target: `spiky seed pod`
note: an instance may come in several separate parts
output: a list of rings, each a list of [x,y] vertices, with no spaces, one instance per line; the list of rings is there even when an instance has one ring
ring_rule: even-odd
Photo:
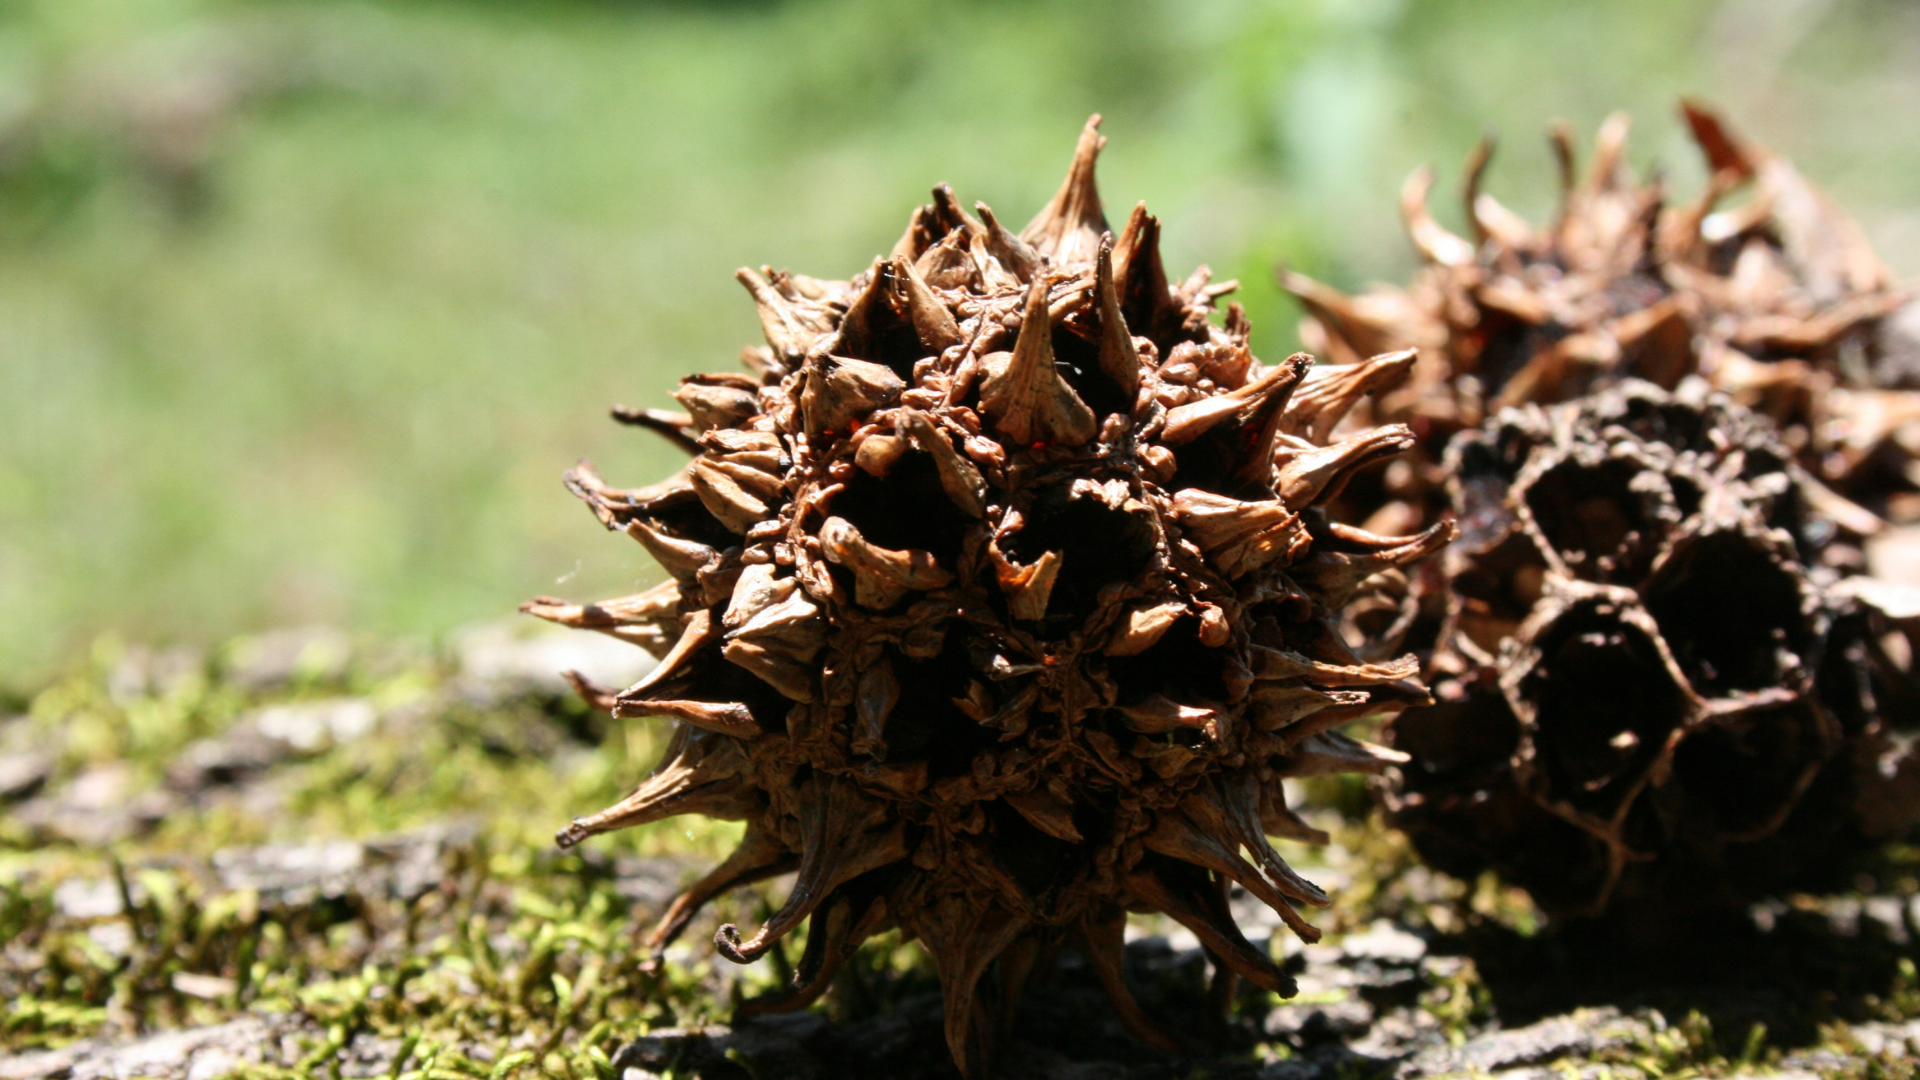
[[[1512,404],[1561,402],[1628,377],[1671,388],[1696,371],[1737,400],[1781,423],[1790,446],[1819,481],[1881,514],[1920,519],[1920,309],[1873,253],[1858,226],[1785,159],[1737,140],[1715,115],[1689,102],[1682,109],[1711,174],[1704,192],[1687,202],[1668,204],[1660,181],[1636,182],[1626,169],[1627,118],[1617,114],[1603,124],[1585,173],[1577,173],[1571,134],[1562,126],[1551,133],[1561,175],[1560,211],[1549,227],[1535,228],[1480,189],[1493,146],[1484,140],[1469,159],[1463,194],[1472,240],[1447,232],[1427,208],[1434,173],[1422,167],[1401,192],[1407,230],[1425,265],[1406,289],[1382,288],[1352,298],[1297,273],[1282,271],[1282,283],[1309,309],[1301,331],[1307,347],[1344,363],[1396,348],[1420,351],[1413,377],[1366,418],[1409,423],[1422,438],[1426,457],[1409,459],[1383,487],[1373,478],[1355,488],[1364,512],[1401,500],[1381,523],[1417,520],[1442,508],[1436,461],[1447,437]],[[1873,516],[1830,506],[1840,524],[1855,531],[1874,529]],[[1752,194],[1738,207],[1717,208],[1742,187]]]
[[[756,375],[692,375],[677,391],[683,413],[623,410],[619,417],[659,431],[694,454],[686,469],[647,489],[611,490],[583,463],[567,480],[605,525],[638,539],[672,577],[645,595],[581,607],[541,598],[527,611],[666,649],[651,675],[619,692],[578,684],[619,718],[665,717],[675,725],[663,762],[627,800],[568,826],[560,843],[689,812],[747,822],[741,848],[676,901],[651,936],[656,957],[712,896],[780,873],[798,874],[786,903],[757,929],[722,926],[714,944],[731,961],[753,962],[804,921],[810,929],[791,989],[744,1006],[748,1014],[807,1005],[864,938],[897,927],[932,953],[945,993],[947,1042],[963,1070],[976,1075],[1037,954],[1063,942],[1085,949],[1126,1025],[1150,1044],[1172,1044],[1135,1007],[1120,974],[1127,911],[1163,911],[1200,937],[1227,988],[1236,976],[1285,995],[1295,983],[1235,927],[1224,898],[1240,883],[1308,941],[1318,936],[1300,912],[1329,898],[1283,862],[1266,837],[1325,840],[1287,807],[1280,780],[1335,771],[1377,772],[1400,756],[1338,732],[1342,721],[1426,700],[1413,660],[1351,645],[1338,629],[1344,609],[1395,583],[1401,567],[1445,545],[1451,525],[1399,540],[1332,524],[1321,508],[1353,472],[1412,443],[1402,426],[1328,442],[1327,434],[1369,384],[1365,371],[1314,368],[1305,354],[1268,366],[1252,356],[1238,305],[1217,325],[1208,316],[1232,283],[1212,284],[1205,268],[1171,285],[1160,262],[1158,221],[1137,206],[1117,239],[1109,233],[1095,185],[1096,116],[1056,197],[1016,236],[982,204],[975,218],[940,186],[890,254],[845,283],[742,270],[768,341],[746,355]]]
[[[1392,818],[1432,863],[1468,879],[1493,867],[1556,915],[1644,914],[1745,900],[1804,881],[1867,844],[1898,835],[1920,818],[1920,758],[1897,744],[1893,724],[1920,725],[1910,675],[1885,647],[1902,631],[1909,658],[1920,627],[1899,590],[1809,570],[1833,526],[1818,513],[1773,426],[1690,380],[1676,395],[1635,380],[1565,406],[1512,409],[1452,442],[1445,466],[1463,536],[1445,555],[1449,612],[1431,666],[1438,705],[1406,710],[1390,727],[1391,744],[1413,758],[1385,793]]]

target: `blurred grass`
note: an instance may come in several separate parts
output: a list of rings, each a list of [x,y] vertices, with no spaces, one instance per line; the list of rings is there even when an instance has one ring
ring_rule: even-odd
[[[670,468],[669,450],[603,420],[608,403],[659,404],[680,372],[723,369],[758,330],[730,270],[760,263],[844,276],[890,245],[911,206],[940,179],[1022,221],[1051,193],[1084,116],[1106,114],[1102,186],[1115,213],[1141,198],[1163,216],[1175,269],[1204,260],[1241,281],[1263,354],[1289,350],[1295,313],[1269,281],[1279,259],[1348,286],[1410,267],[1393,207],[1399,180],[1423,159],[1439,163],[1446,186],[1483,127],[1507,136],[1489,185],[1514,207],[1538,216],[1552,204],[1551,164],[1538,135],[1555,115],[1588,132],[1614,107],[1640,120],[1635,162],[1660,161],[1685,192],[1699,175],[1671,113],[1680,92],[1718,100],[1751,136],[1790,153],[1859,215],[1899,272],[1920,271],[1920,7],[1890,0],[1752,0],[1594,5],[1126,0],[1107,5],[911,0],[286,3],[232,0],[0,0],[0,683],[33,684],[104,628],[141,640],[210,642],[257,627],[323,620],[389,634],[433,634],[544,592],[610,595],[654,574],[632,546],[601,536],[556,481],[575,456],[593,456],[616,483],[649,480]]]

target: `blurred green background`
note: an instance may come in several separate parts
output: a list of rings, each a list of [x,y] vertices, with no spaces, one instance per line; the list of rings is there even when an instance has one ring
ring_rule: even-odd
[[[0,682],[28,683],[99,634],[204,644],[259,627],[324,622],[380,634],[428,635],[505,613],[531,594],[611,595],[653,575],[635,545],[603,534],[558,484],[560,471],[585,454],[616,484],[649,481],[672,467],[664,444],[606,421],[607,404],[660,405],[680,372],[727,369],[758,327],[732,268],[763,263],[843,277],[892,244],[910,209],[939,180],[1024,222],[1057,184],[1084,116],[1106,114],[1101,186],[1116,217],[1139,198],[1164,217],[1172,270],[1204,260],[1241,282],[1263,354],[1289,350],[1297,312],[1270,281],[1281,259],[1344,286],[1400,277],[1413,265],[1394,210],[1399,181],[1421,161],[1437,162],[1446,192],[1483,128],[1503,135],[1490,190],[1535,218],[1554,200],[1544,126],[1562,116],[1586,134],[1613,108],[1635,114],[1635,165],[1659,164],[1684,194],[1701,180],[1673,107],[1683,92],[1717,102],[1748,136],[1792,155],[1855,214],[1899,274],[1920,275],[1920,5],[1892,0],[1662,0],[1650,2],[1122,0],[1118,2],[453,0],[316,3],[221,0],[0,0]]]

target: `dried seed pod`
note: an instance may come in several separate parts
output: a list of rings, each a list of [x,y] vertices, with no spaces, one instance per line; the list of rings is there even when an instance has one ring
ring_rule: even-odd
[[[749,1012],[806,1005],[864,937],[896,927],[932,952],[946,993],[948,1045],[965,1073],[982,1075],[1006,1010],[982,1004],[989,991],[1010,1007],[1038,949],[1062,941],[1086,947],[1122,1019],[1147,1042],[1170,1045],[1132,1002],[1120,974],[1125,912],[1163,910],[1199,935],[1222,972],[1287,995],[1294,981],[1233,925],[1223,890],[1239,882],[1309,940],[1317,935],[1298,910],[1329,902],[1271,850],[1264,832],[1323,842],[1286,807],[1281,778],[1338,770],[1378,772],[1398,757],[1331,731],[1335,723],[1425,700],[1410,659],[1378,644],[1356,651],[1337,629],[1348,600],[1446,542],[1449,526],[1403,542],[1331,524],[1322,505],[1356,469],[1411,442],[1404,428],[1328,438],[1357,396],[1403,359],[1317,381],[1304,354],[1267,369],[1247,351],[1244,313],[1209,321],[1218,287],[1202,271],[1174,288],[1160,265],[1157,222],[1137,210],[1118,242],[1108,235],[1093,175],[1101,138],[1089,123],[1060,194],[1016,237],[983,206],[976,221],[941,187],[889,256],[843,285],[742,271],[767,333],[752,377],[694,376],[679,391],[685,415],[623,412],[696,453],[688,470],[655,488],[615,491],[583,466],[568,481],[607,526],[634,535],[672,575],[667,591],[586,608],[537,600],[533,614],[668,647],[657,671],[627,691],[594,693],[619,716],[670,716],[677,727],[667,758],[631,798],[562,832],[561,842],[686,811],[746,819],[741,850],[676,902],[653,935],[662,950],[707,900],[739,884],[796,871],[788,901],[757,930],[722,927],[715,946],[731,960],[752,961],[805,922],[809,941],[790,990],[745,1006]]]
[[[1523,886],[1553,915],[1658,915],[1749,900],[1774,890],[1805,885],[1863,846],[1900,835],[1920,820],[1920,757],[1902,747],[1919,720],[1911,655],[1919,606],[1910,590],[1813,569],[1832,532],[1773,426],[1692,380],[1674,394],[1637,380],[1563,406],[1507,409],[1483,429],[1456,437],[1447,454],[1448,485],[1463,534],[1444,556],[1447,615],[1429,669],[1439,704],[1406,710],[1390,725],[1390,742],[1412,759],[1384,790],[1392,819],[1434,865],[1468,879],[1491,867]]]
[[[1535,229],[1479,188],[1492,145],[1483,141],[1470,158],[1464,192],[1471,240],[1446,232],[1427,211],[1430,169],[1410,177],[1401,202],[1409,233],[1426,264],[1405,289],[1385,288],[1352,297],[1285,270],[1282,282],[1308,309],[1300,331],[1307,347],[1345,365],[1392,349],[1416,349],[1419,358],[1403,387],[1387,388],[1363,420],[1406,422],[1422,437],[1424,456],[1364,480],[1345,512],[1366,516],[1398,502],[1382,521],[1417,522],[1444,510],[1437,460],[1451,433],[1476,427],[1503,405],[1562,402],[1630,377],[1672,388],[1693,372],[1782,426],[1788,445],[1813,478],[1873,513],[1840,511],[1835,523],[1854,534],[1879,528],[1874,516],[1920,523],[1920,306],[1877,259],[1857,225],[1785,159],[1735,137],[1720,117],[1690,102],[1682,110],[1711,174],[1704,192],[1672,205],[1658,180],[1640,183],[1625,168],[1626,118],[1616,115],[1602,127],[1587,171],[1576,179],[1570,138],[1555,132],[1564,172],[1560,211],[1551,224]],[[1744,190],[1745,202],[1720,208]]]

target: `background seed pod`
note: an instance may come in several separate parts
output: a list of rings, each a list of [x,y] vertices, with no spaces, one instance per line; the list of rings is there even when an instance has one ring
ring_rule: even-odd
[[[1287,807],[1281,779],[1341,771],[1378,772],[1401,756],[1339,733],[1342,721],[1427,700],[1413,656],[1393,656],[1380,638],[1342,636],[1342,612],[1405,589],[1398,570],[1448,542],[1447,523],[1402,540],[1334,524],[1322,509],[1355,471],[1412,445],[1400,425],[1327,438],[1360,395],[1405,373],[1405,360],[1315,370],[1305,354],[1266,366],[1247,350],[1247,320],[1236,304],[1217,325],[1208,316],[1233,283],[1212,284],[1206,268],[1171,284],[1160,261],[1158,221],[1137,206],[1116,240],[1107,229],[1093,174],[1102,139],[1090,122],[1060,192],[1017,236],[981,204],[971,216],[940,186],[892,251],[849,282],[743,270],[768,342],[744,354],[753,375],[691,375],[675,393],[684,411],[620,410],[619,418],[659,431],[694,455],[681,473],[645,489],[611,489],[584,463],[566,481],[604,523],[643,544],[672,578],[644,595],[584,606],[543,598],[526,609],[550,620],[667,646],[655,672],[624,691],[577,684],[618,718],[666,717],[676,728],[663,762],[627,800],[571,824],[560,843],[689,812],[748,823],[741,848],[675,902],[651,938],[662,951],[706,901],[734,886],[794,871],[788,901],[756,930],[722,926],[714,945],[732,961],[753,962],[804,921],[808,940],[790,989],[743,1006],[747,1013],[804,1007],[864,938],[897,927],[932,953],[946,995],[946,1039],[962,1070],[978,1074],[1036,958],[1062,943],[1084,949],[1127,1026],[1150,1044],[1172,1045],[1135,1007],[1120,972],[1127,911],[1162,911],[1195,932],[1215,962],[1221,1003],[1238,977],[1286,995],[1294,981],[1236,928],[1225,904],[1229,884],[1245,886],[1307,941],[1318,937],[1299,910],[1330,901],[1282,861],[1266,837],[1325,840]]]
[[[1380,288],[1352,298],[1297,273],[1282,271],[1282,283],[1309,309],[1300,331],[1309,348],[1347,362],[1392,349],[1416,349],[1420,357],[1406,386],[1385,396],[1365,420],[1407,422],[1421,438],[1423,453],[1355,483],[1349,509],[1381,528],[1411,527],[1445,510],[1438,459],[1449,435],[1481,424],[1502,406],[1566,401],[1631,377],[1672,389],[1693,372],[1781,426],[1785,443],[1822,487],[1806,490],[1836,524],[1860,536],[1878,531],[1876,516],[1920,523],[1920,308],[1876,257],[1857,225],[1785,159],[1737,139],[1719,117],[1690,102],[1682,110],[1710,174],[1705,190],[1685,202],[1670,203],[1661,180],[1636,181],[1626,167],[1628,119],[1618,114],[1603,124],[1584,172],[1577,165],[1571,132],[1560,126],[1550,133],[1563,178],[1559,213],[1544,229],[1524,221],[1480,188],[1493,145],[1484,140],[1468,160],[1463,193],[1471,240],[1445,230],[1427,208],[1434,173],[1424,167],[1407,180],[1401,204],[1410,237],[1426,265],[1405,289]],[[1920,534],[1907,534],[1907,554],[1886,556],[1920,562]],[[1828,558],[1861,563],[1859,552],[1831,549]]]
[[[1383,791],[1391,817],[1432,863],[1458,876],[1496,869],[1555,915],[1675,916],[1816,882],[1866,846],[1902,835],[1920,820],[1920,760],[1908,746],[1920,719],[1912,656],[1920,631],[1912,591],[1820,568],[1820,549],[1835,534],[1771,425],[1692,380],[1674,395],[1635,380],[1567,405],[1510,409],[1453,442],[1444,464],[1463,536],[1445,555],[1446,615],[1430,665],[1438,705],[1408,710],[1392,724],[1391,743],[1413,759]]]

